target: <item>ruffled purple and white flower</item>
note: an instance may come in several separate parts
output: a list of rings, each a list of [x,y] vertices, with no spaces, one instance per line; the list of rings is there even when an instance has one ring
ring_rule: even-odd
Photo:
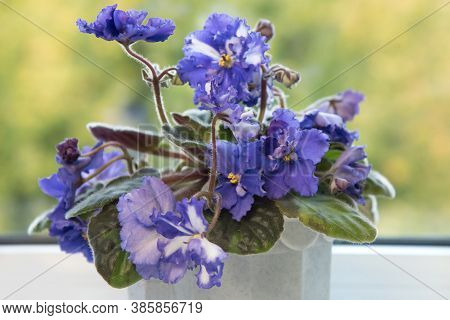
[[[117,152],[104,153],[102,150],[90,157],[81,157],[82,153],[88,153],[92,148],[84,147],[81,153],[78,147],[78,140],[74,138],[70,138],[65,140],[56,146],[57,151],[56,160],[61,166],[56,173],[48,177],[39,180],[39,186],[44,193],[58,200],[58,204],[48,215],[51,223],[49,229],[49,235],[53,237],[57,237],[62,250],[68,253],[82,252],[89,262],[93,261],[92,252],[87,241],[86,233],[87,231],[87,222],[79,218],[66,219],[65,214],[74,204],[76,196],[83,193],[93,184],[100,181],[107,181],[124,174],[125,166],[122,162],[115,162],[99,175],[85,184],[82,179],[90,174],[114,157],[118,156]],[[99,142],[93,149],[100,146]]]
[[[222,197],[222,207],[228,209],[232,215],[233,219],[240,221],[248,212],[254,202],[254,196],[264,196],[262,173],[262,158],[261,141],[246,142],[242,141],[236,144],[227,141],[219,140],[217,143],[217,162],[218,180],[216,190]]]
[[[264,189],[270,199],[279,199],[288,193],[291,189],[303,196],[312,196],[318,191],[318,179],[314,174],[316,164],[320,162],[323,156],[329,147],[328,136],[316,129],[301,130],[293,112],[285,109],[279,109],[274,112],[274,115],[268,129],[268,136],[264,138],[264,152],[266,160],[264,164]]]
[[[252,31],[245,20],[224,14],[212,14],[206,21],[203,29],[192,33],[186,37],[183,50],[185,57],[179,61],[177,69],[182,81],[187,82],[196,90],[194,102],[198,103],[210,99],[212,104],[216,103],[214,95],[221,94],[222,88],[235,88],[235,95],[230,95],[228,103],[233,104],[243,102],[249,105],[254,105],[258,101],[254,97],[259,96],[258,87],[262,74],[261,67],[268,64],[269,58],[264,54],[269,48],[260,33]],[[210,109],[216,113],[215,108]]]
[[[177,202],[170,188],[157,178],[148,177],[143,180],[142,186],[121,197],[117,206],[119,213],[118,217],[121,227],[120,235],[122,248],[130,254],[129,258],[136,266],[137,272],[145,279],[155,278],[171,284],[177,282],[190,270],[197,268],[197,286],[205,289],[221,285],[221,278],[224,265],[223,261],[228,256],[221,248],[206,239],[205,234],[208,229],[208,223],[203,215],[205,201],[192,198]]]
[[[230,127],[237,141],[249,141],[255,138],[259,135],[260,131],[260,124],[257,120],[254,111],[250,109],[246,110],[243,106],[238,106],[229,116],[231,122]]]
[[[78,19],[76,24],[82,33],[94,34],[97,37],[109,41],[117,41],[123,44],[128,45],[140,40],[148,42],[161,42],[167,40],[168,37],[172,35],[175,29],[175,25],[173,21],[169,19],[153,18],[149,18],[146,24],[142,24],[148,13],[144,11],[131,10],[127,11],[118,10],[116,4],[102,9],[94,22],[89,23],[82,19]]]
[[[354,146],[347,149],[342,153],[330,169],[328,172],[332,174],[331,191],[334,192],[342,192],[347,194],[354,198],[360,203],[364,204],[364,199],[362,196],[363,183],[367,178],[371,169],[370,166],[362,162],[367,157],[363,146]]]

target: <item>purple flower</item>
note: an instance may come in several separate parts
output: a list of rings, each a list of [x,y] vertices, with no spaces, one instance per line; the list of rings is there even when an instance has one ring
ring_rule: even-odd
[[[149,18],[146,24],[142,24],[147,15],[147,11],[141,11],[131,10],[127,11],[117,10],[117,4],[116,4],[102,9],[93,23],[88,23],[84,20],[80,19],[77,20],[77,26],[82,33],[94,34],[97,37],[109,41],[116,41],[127,45],[135,42],[141,40],[148,42],[161,42],[166,40],[174,32],[175,26],[174,22],[169,19],[153,18]]]
[[[212,14],[207,20],[202,30],[196,31],[187,36],[183,50],[185,57],[178,64],[178,72],[182,81],[189,82],[190,86],[196,90],[194,103],[204,102],[210,99],[213,106],[216,101],[215,95],[222,93],[230,88],[235,88],[235,94],[229,96],[229,103],[234,104],[242,102],[253,106],[258,100],[254,98],[259,95],[258,89],[262,74],[261,67],[269,62],[269,58],[265,54],[269,47],[264,41],[264,37],[260,33],[251,31],[245,20],[224,14]]]
[[[57,237],[62,250],[69,253],[82,252],[89,262],[93,262],[92,253],[86,238],[87,222],[79,218],[66,219],[65,214],[74,204],[76,196],[86,191],[90,185],[96,182],[109,180],[123,174],[125,166],[122,162],[116,162],[109,167],[99,175],[88,182],[83,183],[83,178],[89,175],[113,157],[117,156],[118,152],[113,152],[106,154],[101,151],[90,157],[81,157],[81,153],[88,153],[91,148],[83,148],[83,152],[78,149],[78,140],[74,138],[70,138],[65,140],[56,146],[57,151],[56,160],[61,166],[56,173],[48,177],[39,180],[39,186],[44,193],[58,200],[58,204],[55,208],[49,215],[51,223],[49,230],[49,235],[53,237]],[[98,147],[102,143],[98,143],[94,148]]]
[[[300,123],[300,127],[303,129],[310,129],[315,128],[320,130],[329,136],[331,142],[341,143],[347,146],[353,145],[351,144],[360,137],[357,131],[350,131],[347,129],[343,120],[340,116],[333,114],[322,112],[316,110],[307,114],[306,114]]]
[[[262,178],[261,165],[262,157],[260,141],[248,142],[240,142],[236,144],[227,141],[219,140],[217,143],[217,163],[218,179],[216,191],[220,193],[222,197],[222,206],[229,210],[235,220],[240,221],[247,213],[251,208],[254,201],[254,196],[263,196],[265,193],[262,188],[263,183]]]
[[[321,112],[332,114],[336,114],[342,118],[344,122],[353,120],[354,116],[359,113],[359,105],[364,99],[364,95],[358,92],[350,90],[346,90],[346,91],[339,93],[333,97],[324,101],[316,108]]]
[[[356,140],[359,138],[358,132],[350,131],[346,128],[345,123],[352,120],[355,115],[359,113],[359,103],[363,101],[364,97],[362,94],[351,90],[347,90],[332,97],[318,102],[306,113],[301,121],[301,127],[304,129],[316,128],[327,134],[330,138],[330,142],[337,142],[349,146]]]
[[[57,238],[61,249],[65,252],[72,254],[80,252],[84,255],[88,262],[93,262],[93,254],[87,240],[87,222],[78,217],[70,219],[65,219],[66,210],[63,202],[59,202],[55,209],[48,215],[51,222],[49,229],[49,236]]]
[[[204,110],[208,110],[212,111],[217,114],[217,113],[233,111],[239,108],[239,105],[235,102],[238,92],[235,87],[225,87],[215,86],[211,84],[216,80],[212,80],[211,82],[205,84],[205,87],[200,87],[195,91],[194,100],[195,103],[200,105],[199,109]]]
[[[203,215],[204,201],[193,198],[176,202],[172,191],[159,179],[147,176],[144,180],[141,188],[136,189],[121,197],[117,206],[119,213],[119,221],[122,228],[120,233],[122,249],[130,253],[130,259],[136,266],[137,272],[145,279],[156,278],[168,283],[176,283],[184,276],[187,271],[198,267],[197,278],[197,283],[200,288],[210,288],[214,286],[220,286],[220,281],[223,271],[223,260],[228,256],[221,248],[207,240],[204,235],[208,228],[208,224]]]
[[[322,157],[329,148],[328,137],[317,129],[301,130],[293,112],[285,109],[279,109],[274,112],[274,116],[268,128],[268,136],[263,139],[264,143],[264,153],[267,160],[264,166],[264,188],[267,192],[267,196],[272,199],[278,199],[284,196],[292,189],[304,196],[312,196],[317,192],[318,186],[318,179],[314,174],[316,164],[320,162]]]
[[[343,152],[330,169],[329,171],[332,175],[331,192],[343,192],[358,200],[359,203],[364,203],[364,199],[361,195],[363,186],[363,183],[367,178],[371,168],[360,161],[367,157],[363,146],[356,146],[354,147],[350,147]]]

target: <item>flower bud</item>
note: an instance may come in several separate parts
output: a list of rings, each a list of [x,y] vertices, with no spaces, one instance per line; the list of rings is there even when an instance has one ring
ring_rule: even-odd
[[[279,65],[272,68],[273,76],[275,80],[281,83],[287,87],[288,88],[290,88],[299,81],[300,81],[300,75],[299,73],[295,71],[280,65]]]
[[[255,28],[255,31],[261,33],[261,35],[265,36],[266,38],[266,42],[267,42],[272,39],[275,34],[275,28],[274,26],[269,20],[265,19],[260,19]]]
[[[68,138],[63,141],[56,146],[57,151],[57,155],[61,160],[63,163],[68,164],[74,163],[79,157],[80,156],[80,152],[78,148],[78,140],[75,138]]]

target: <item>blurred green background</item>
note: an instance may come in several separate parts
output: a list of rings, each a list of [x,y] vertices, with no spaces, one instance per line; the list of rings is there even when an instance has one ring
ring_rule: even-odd
[[[152,95],[140,79],[140,67],[124,55],[118,45],[78,33],[74,23],[79,16],[92,21],[100,8],[111,2],[86,0],[71,1],[61,0],[31,1],[21,0],[3,1],[23,15],[25,19],[0,3],[0,40],[0,234],[23,233],[33,217],[53,204],[52,200],[40,193],[36,179],[53,173],[57,167],[54,161],[54,145],[65,137],[77,136],[83,146],[94,142],[85,129],[85,123],[96,121],[134,125],[149,121],[156,123],[156,117],[148,99]],[[400,37],[388,46],[296,106],[300,110],[316,99],[349,88],[361,91],[367,96],[359,115],[350,127],[360,129],[360,143],[368,145],[369,158],[374,167],[383,172],[397,188],[398,196],[394,201],[380,201],[380,234],[386,236],[429,236],[450,235],[450,104],[450,5]],[[183,38],[191,31],[201,27],[208,14],[217,11],[245,17],[252,26],[263,16],[276,24],[277,35],[271,43],[273,60],[299,70],[304,80],[289,92],[289,105],[299,101],[346,68],[412,25],[442,4],[445,1],[421,0],[398,1],[382,0],[348,1],[286,0],[221,1],[217,0],[163,1],[117,1],[122,9],[147,9],[152,16],[172,18],[177,24],[176,34],[163,44],[140,45],[136,48],[161,65],[175,64],[182,55]],[[192,106],[189,87],[165,90],[165,102],[170,111],[179,111]]]

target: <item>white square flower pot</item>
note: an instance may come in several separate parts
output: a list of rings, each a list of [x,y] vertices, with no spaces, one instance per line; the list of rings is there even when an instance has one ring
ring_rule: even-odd
[[[332,240],[306,227],[296,219],[286,219],[282,236],[270,251],[262,254],[244,256],[232,254],[225,260],[225,266],[222,281],[222,286],[209,289],[201,289],[197,287],[194,274],[188,272],[180,282],[174,285],[169,285],[157,280],[141,281],[129,288],[129,298],[150,300],[165,299],[169,300],[178,299],[182,300],[197,299],[201,300],[214,299],[329,299]]]

